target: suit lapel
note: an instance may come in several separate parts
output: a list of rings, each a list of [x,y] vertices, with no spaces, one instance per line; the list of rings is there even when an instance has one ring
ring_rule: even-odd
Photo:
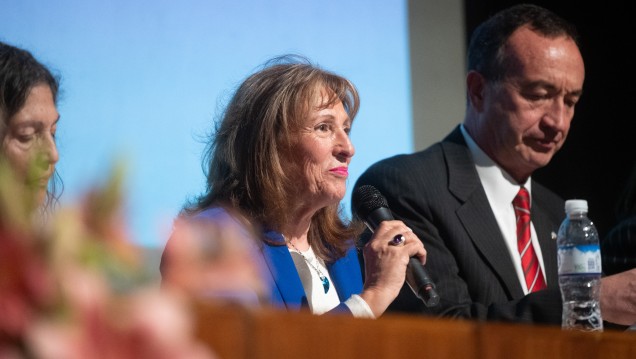
[[[346,256],[333,263],[327,265],[330,276],[338,293],[341,302],[343,302],[349,298],[353,294],[359,294],[362,290],[362,279],[360,265],[357,259],[357,253],[355,248],[347,252]]]
[[[483,254],[482,258],[492,269],[495,274],[500,278],[502,285],[512,299],[523,296],[523,291],[507,247],[478,176],[470,153],[458,127],[442,143],[449,172],[449,191],[463,203],[457,210],[456,213],[468,236],[472,241],[479,252]]]
[[[301,282],[289,251],[285,245],[272,245],[266,242],[262,249],[266,263],[271,273],[274,282],[272,291],[278,291],[285,306],[288,310],[299,310],[302,305],[307,303],[307,299]],[[276,232],[271,231],[264,234],[269,240],[276,240],[280,239],[284,244],[284,239]]]
[[[262,250],[268,267],[271,273],[274,287],[271,291],[279,293],[283,303],[288,310],[298,310],[303,306],[307,306],[307,298],[299,276],[288,249],[285,245],[275,245],[265,242]],[[353,294],[359,294],[362,290],[362,278],[360,264],[357,258],[357,253],[355,247],[347,252],[346,256],[333,263],[327,264],[327,269],[342,303]],[[278,233],[273,231],[269,231],[264,234],[268,240],[278,243],[284,243],[284,238]]]

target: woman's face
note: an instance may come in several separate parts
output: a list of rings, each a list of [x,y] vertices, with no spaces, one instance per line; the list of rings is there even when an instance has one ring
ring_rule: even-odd
[[[302,171],[304,178],[303,183],[299,183],[299,201],[313,207],[321,208],[329,205],[338,203],[345,195],[349,164],[355,151],[349,136],[352,122],[344,108],[342,102],[338,101],[327,107],[323,106],[327,98],[325,92],[320,92],[314,102],[304,125],[300,131],[300,138],[292,150],[298,170]]]
[[[54,102],[52,93],[48,85],[37,85],[31,89],[24,105],[8,122],[5,135],[2,139],[2,157],[8,161],[20,180],[30,187],[36,190],[39,203],[43,202],[46,197],[48,183],[55,170],[55,165],[59,158],[55,141],[55,134],[59,116]]]

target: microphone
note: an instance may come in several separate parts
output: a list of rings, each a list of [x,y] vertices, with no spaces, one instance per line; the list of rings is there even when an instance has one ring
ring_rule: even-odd
[[[390,220],[394,219],[387,202],[383,195],[374,187],[370,185],[364,185],[357,188],[352,195],[352,207],[356,216],[363,221],[373,233],[382,221]],[[407,266],[406,275],[406,282],[418,298],[422,300],[427,307],[431,307],[436,306],[439,302],[439,296],[435,289],[435,285],[422,264],[417,257],[411,257]]]

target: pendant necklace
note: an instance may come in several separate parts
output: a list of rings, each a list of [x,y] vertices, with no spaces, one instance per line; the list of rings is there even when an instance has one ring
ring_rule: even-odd
[[[319,268],[312,263],[301,251],[296,248],[294,244],[290,241],[286,243],[288,243],[292,246],[294,250],[300,254],[307,264],[309,264],[317,273],[322,283],[324,289],[324,293],[327,293],[330,287],[330,283],[328,279]]]

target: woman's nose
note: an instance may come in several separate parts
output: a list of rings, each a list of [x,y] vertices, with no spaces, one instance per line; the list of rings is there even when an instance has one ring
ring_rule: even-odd
[[[51,135],[45,137],[38,149],[37,157],[39,165],[43,166],[55,165],[59,160],[59,155],[55,140],[55,138]]]
[[[335,148],[336,152],[336,155],[341,157],[348,158],[352,158],[355,153],[355,149],[352,143],[348,133],[344,131],[340,131]]]

